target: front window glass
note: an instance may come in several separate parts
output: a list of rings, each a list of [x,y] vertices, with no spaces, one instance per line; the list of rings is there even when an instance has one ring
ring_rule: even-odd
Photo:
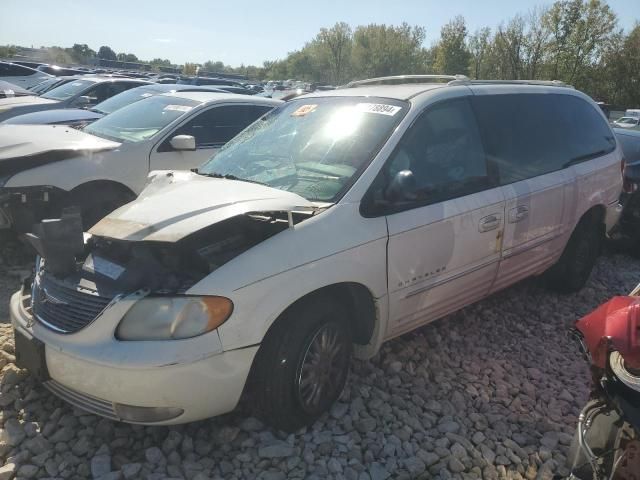
[[[389,99],[339,97],[302,99],[290,102],[264,116],[229,142],[217,155],[202,166],[198,173],[228,175],[265,184],[271,187],[293,192],[313,201],[333,202],[368,164],[387,139],[406,111],[406,103]]]
[[[159,92],[156,91],[147,87],[140,87],[125,91],[110,98],[96,105],[93,109],[101,113],[108,114],[113,112],[123,107],[148,97],[158,94]]]
[[[139,142],[150,138],[175,120],[183,116],[200,103],[193,100],[177,97],[160,95],[148,98],[124,107],[108,115],[85,127],[84,131],[94,135],[122,142]]]
[[[65,84],[58,87],[54,88],[42,95],[42,99],[43,98],[62,101],[76,95],[95,83],[87,80],[77,80]]]

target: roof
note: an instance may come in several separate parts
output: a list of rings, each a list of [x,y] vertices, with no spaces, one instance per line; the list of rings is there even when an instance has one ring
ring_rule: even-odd
[[[119,81],[129,81],[137,83],[141,85],[147,84],[152,85],[155,83],[140,79],[136,78],[118,77],[105,76],[95,75],[75,75],[73,76],[65,76],[65,78],[71,77],[77,81],[84,80],[89,81],[95,83],[110,82]]]
[[[274,106],[282,104],[284,102],[278,100],[250,95],[245,95],[233,93],[203,92],[173,92],[173,93],[162,94],[166,96],[173,96],[187,99],[202,103],[226,102],[259,104],[264,105]]]
[[[308,94],[297,98],[336,96],[334,97],[346,96],[350,97],[361,96],[365,97],[369,96],[387,98],[391,98],[399,100],[407,100],[421,93],[432,90],[446,87],[447,83],[407,83],[409,84],[391,85],[376,85],[364,86],[356,88],[341,88],[333,90],[321,91]]]

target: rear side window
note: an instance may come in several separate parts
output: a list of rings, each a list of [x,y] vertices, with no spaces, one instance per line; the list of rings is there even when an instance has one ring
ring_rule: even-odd
[[[496,166],[501,184],[508,184],[566,168],[575,163],[597,157],[615,149],[615,141],[608,126],[597,110],[583,99],[570,95],[548,94],[509,94],[505,95],[481,95],[473,97],[473,104],[484,139],[488,160]]]

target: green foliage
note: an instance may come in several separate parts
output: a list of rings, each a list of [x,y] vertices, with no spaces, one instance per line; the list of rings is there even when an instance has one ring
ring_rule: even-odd
[[[616,16],[604,0],[558,0],[549,6],[518,14],[492,28],[484,26],[470,35],[463,17],[457,16],[441,28],[439,39],[429,48],[424,47],[426,31],[421,26],[374,24],[353,27],[342,21],[328,28],[323,28],[308,42],[282,59],[266,61],[260,66],[231,67],[223,62],[209,60],[199,67],[203,71],[244,74],[253,79],[298,80],[339,85],[355,79],[391,75],[431,73],[459,73],[482,79],[558,79],[573,85],[597,99],[622,106],[640,107],[640,23],[627,33],[619,29]],[[50,47],[45,50],[46,60],[52,63],[89,63],[97,54],[85,44],[75,44],[70,48]],[[131,53],[116,54],[109,46],[101,46],[97,57],[132,62],[140,61]],[[18,51],[18,47],[7,45],[0,48],[0,57],[10,57]],[[157,58],[150,62],[153,67],[171,66],[170,60]],[[199,66],[188,62],[184,67],[184,73],[195,74]]]
[[[98,51],[97,56],[102,59],[109,60],[117,60],[117,57],[115,52],[108,46],[101,46]]]
[[[458,16],[442,27],[440,40],[436,47],[435,54],[434,68],[437,73],[446,74],[459,74],[468,75],[471,56],[466,43],[467,35],[467,30],[464,17]]]

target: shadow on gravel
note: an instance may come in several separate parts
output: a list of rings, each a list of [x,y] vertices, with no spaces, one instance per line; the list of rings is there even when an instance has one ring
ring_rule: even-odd
[[[272,431],[240,410],[227,416],[177,427],[146,427],[121,424],[84,413],[59,401],[12,364],[12,335],[8,325],[0,325],[3,365],[0,401],[5,438],[0,444],[0,459],[26,471],[33,477],[87,478],[112,473],[105,478],[183,478],[200,480],[208,478],[317,478],[378,479],[393,478],[477,478],[551,479],[553,473],[564,473],[565,457],[581,405],[586,401],[589,380],[586,366],[566,332],[574,321],[614,294],[625,294],[640,281],[640,261],[617,253],[601,258],[587,287],[575,295],[557,295],[544,290],[535,279],[526,281],[455,314],[385,344],[379,354],[369,362],[353,361],[351,377],[340,401],[310,429],[291,435]]]

